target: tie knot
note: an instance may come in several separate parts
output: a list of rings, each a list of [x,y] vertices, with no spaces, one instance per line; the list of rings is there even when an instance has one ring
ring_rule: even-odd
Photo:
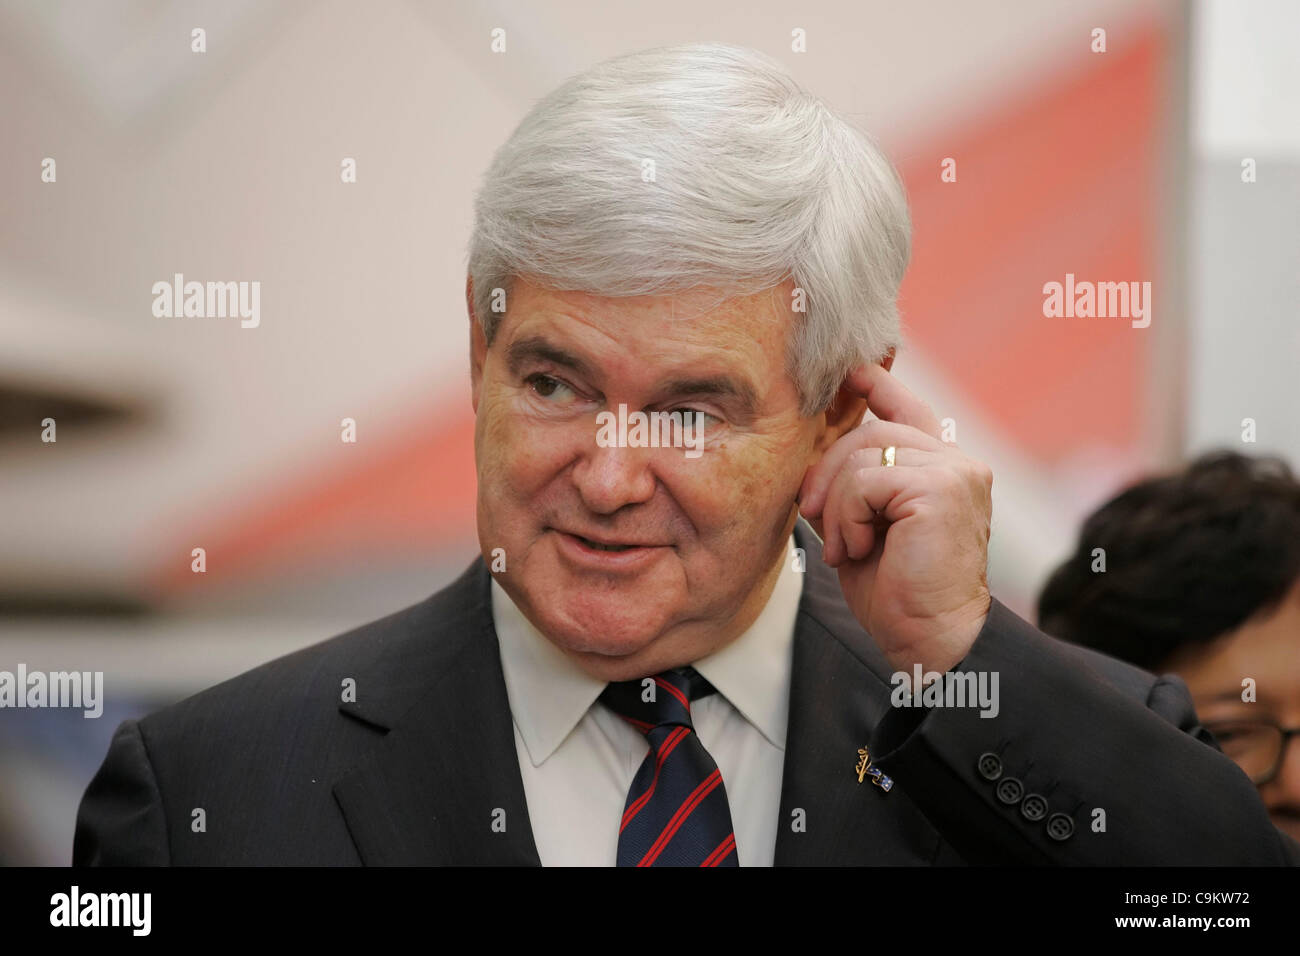
[[[692,728],[690,702],[716,692],[713,686],[691,666],[663,672],[651,677],[607,684],[599,699],[619,716],[646,735],[657,726],[678,725]]]

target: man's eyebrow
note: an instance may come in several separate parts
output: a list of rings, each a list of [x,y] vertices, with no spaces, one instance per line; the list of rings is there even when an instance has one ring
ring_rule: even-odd
[[[665,382],[656,390],[665,395],[687,397],[708,396],[735,401],[745,413],[755,413],[759,406],[759,396],[750,382],[723,375],[710,376],[677,378]],[[572,370],[587,380],[594,380],[596,376],[592,365],[577,355],[539,336],[528,336],[511,343],[506,352],[507,365],[516,377],[529,361],[547,361]]]
[[[663,384],[662,392],[674,396],[709,396],[736,401],[746,412],[753,412],[757,410],[759,402],[757,393],[749,382],[723,375],[698,378],[688,378],[674,379]]]
[[[508,366],[512,374],[517,375],[526,363],[537,360],[548,361],[557,365],[571,369],[582,377],[589,379],[594,377],[593,369],[585,360],[539,336],[529,336],[512,342],[507,349],[506,357]]]

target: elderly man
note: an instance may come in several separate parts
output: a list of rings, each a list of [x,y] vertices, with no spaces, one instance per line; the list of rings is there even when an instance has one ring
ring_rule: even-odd
[[[1200,728],[1184,685],[1046,637],[990,596],[985,580],[992,472],[942,439],[939,421],[890,372],[900,335],[894,299],[911,250],[906,200],[893,169],[871,143],[762,56],[722,44],[698,44],[621,56],[571,80],[538,103],[499,152],[479,193],[467,284],[481,555],[456,582],[412,608],[264,666],[120,730],[80,809],[76,863],[761,865],[766,864],[1103,863],[1277,864],[1295,850],[1273,827],[1249,780]],[[654,442],[629,416],[658,414]]]

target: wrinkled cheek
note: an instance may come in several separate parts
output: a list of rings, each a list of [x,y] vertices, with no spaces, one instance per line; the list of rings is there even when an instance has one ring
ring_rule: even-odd
[[[572,438],[515,414],[509,414],[507,409],[505,414],[496,414],[479,430],[476,445],[481,500],[517,509],[541,504],[540,498],[553,495],[555,481],[565,467],[567,442]]]
[[[789,516],[803,474],[795,475],[797,458],[793,454],[774,457],[764,456],[737,463],[727,478],[731,486],[730,494],[735,500],[738,519],[746,525],[746,533],[762,538],[783,527]]]
[[[526,436],[521,428],[511,423],[509,417],[490,407],[486,409],[481,405],[476,431],[475,447],[480,511],[484,511],[497,521],[504,517],[503,512],[516,504],[520,496],[515,489],[521,484],[521,477],[514,472],[525,459],[521,445]]]
[[[480,461],[486,461],[496,473],[507,468],[510,462],[518,460],[522,445],[529,441],[529,431],[519,415],[514,412],[510,404],[504,397],[495,395],[480,405],[480,411],[476,425],[476,453]]]
[[[739,500],[757,503],[768,499],[774,494],[774,489],[782,480],[780,470],[786,463],[767,455],[754,455],[732,462],[727,478],[733,489],[733,493]]]
[[[755,519],[755,509],[761,506],[766,496],[761,482],[754,479],[757,472],[738,462],[716,458],[711,461],[706,453],[702,459],[677,463],[668,486],[703,538],[724,534]]]

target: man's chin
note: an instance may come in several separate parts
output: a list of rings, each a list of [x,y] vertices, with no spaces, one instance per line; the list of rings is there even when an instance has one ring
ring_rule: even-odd
[[[556,615],[552,621],[547,621],[542,629],[551,641],[573,653],[613,658],[625,658],[637,654],[656,641],[665,629],[661,618],[630,617],[623,613],[599,614],[584,608],[584,613],[576,615]]]
[[[645,675],[636,672],[639,660],[647,659],[645,652],[659,640],[669,626],[668,619],[663,614],[648,614],[644,608],[630,607],[621,599],[617,607],[585,602],[579,607],[565,607],[553,601],[540,608],[536,623],[540,631],[554,644],[565,652],[589,672],[608,680],[628,679]],[[611,676],[627,671],[627,676]]]

